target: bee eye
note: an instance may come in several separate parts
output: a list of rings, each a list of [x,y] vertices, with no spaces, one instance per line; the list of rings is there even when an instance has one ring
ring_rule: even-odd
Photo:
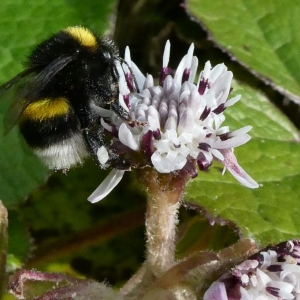
[[[102,47],[99,52],[99,60],[104,67],[107,66],[108,66],[114,63],[114,56],[111,50],[104,47]]]
[[[101,57],[104,61],[109,62],[113,59],[113,57],[110,52],[105,50],[106,51],[102,51],[101,53]]]

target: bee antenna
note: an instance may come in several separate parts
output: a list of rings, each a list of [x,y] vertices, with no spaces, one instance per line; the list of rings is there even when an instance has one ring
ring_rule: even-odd
[[[139,93],[140,92],[137,82],[136,78],[132,69],[126,61],[127,60],[122,59],[124,58],[118,57],[117,59],[121,62],[126,64],[129,70],[131,75],[132,75],[134,83],[136,90]]]

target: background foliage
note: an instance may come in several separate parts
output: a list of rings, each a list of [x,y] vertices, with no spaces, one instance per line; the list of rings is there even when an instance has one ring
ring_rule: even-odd
[[[242,186],[229,174],[221,175],[221,165],[216,164],[206,173],[202,173],[189,184],[184,198],[185,204],[181,211],[178,235],[178,258],[201,249],[220,249],[231,244],[240,237],[253,237],[263,245],[292,238],[300,238],[300,209],[298,197],[300,190],[300,148],[298,140],[300,89],[300,60],[298,52],[300,45],[299,21],[300,3],[290,0],[245,1],[241,0],[225,1],[191,0],[187,2],[155,0],[150,1],[58,0],[48,1],[20,0],[16,1],[2,0],[0,6],[0,80],[2,84],[22,70],[22,64],[35,45],[50,35],[67,26],[83,25],[101,34],[111,35],[123,54],[126,45],[130,46],[132,58],[145,73],[158,74],[161,64],[163,48],[167,38],[171,41],[171,65],[175,68],[191,42],[195,43],[195,51],[201,66],[209,59],[213,65],[223,62],[233,71],[235,80],[233,94],[242,94],[242,100],[227,112],[227,123],[232,130],[249,124],[253,126],[251,142],[236,151],[239,162],[252,177],[262,186],[256,190],[250,190]],[[42,270],[67,272],[120,285],[133,274],[144,259],[144,242],[143,223],[145,208],[145,197],[134,174],[128,173],[117,188],[100,203],[92,205],[85,200],[107,174],[89,161],[82,167],[75,168],[65,175],[59,172],[52,174],[33,156],[18,133],[15,127],[8,135],[0,137],[0,198],[9,210],[9,265],[11,269],[20,266]],[[9,104],[4,101],[0,104],[1,119]]]

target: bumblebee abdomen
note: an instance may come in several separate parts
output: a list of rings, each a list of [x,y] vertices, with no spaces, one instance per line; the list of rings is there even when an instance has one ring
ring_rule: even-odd
[[[66,98],[44,98],[36,101],[28,105],[21,116],[19,124],[20,131],[27,143],[49,168],[56,169],[67,169],[74,165],[82,162],[82,161],[88,154],[81,131],[81,126],[75,113]]]
[[[20,121],[21,122],[28,120],[40,122],[69,114],[71,108],[68,100],[62,96],[58,98],[48,98],[40,99],[36,101],[31,103],[26,107],[21,116]]]
[[[34,153],[41,159],[48,168],[57,170],[64,169],[69,169],[75,165],[82,164],[84,159],[90,155],[88,151],[82,134],[78,132],[74,132],[69,138],[64,139],[57,143],[50,144],[46,147],[40,148],[33,148]]]
[[[64,138],[66,138],[70,136],[74,130],[76,131],[78,127],[78,121],[67,99],[65,98],[43,98],[45,99],[40,99],[31,103],[26,107],[21,116],[19,122],[19,126],[22,134],[31,147],[43,147],[57,142]]]

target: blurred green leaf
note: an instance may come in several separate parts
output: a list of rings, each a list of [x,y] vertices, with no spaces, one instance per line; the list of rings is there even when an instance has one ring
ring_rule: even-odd
[[[22,263],[21,262],[17,257],[12,254],[8,254],[7,256],[7,260],[6,269],[8,273],[10,273],[14,272],[22,267]]]
[[[267,80],[271,80],[279,91],[284,91],[290,96],[297,99],[299,104],[300,86],[300,62],[299,57],[300,37],[298,17],[300,13],[300,3],[292,0],[280,1],[273,0],[261,1],[257,0],[253,1],[242,1],[238,0],[228,1],[192,0],[187,2],[187,8],[207,29],[216,43],[239,60],[244,65],[250,68],[253,73],[262,75]]]
[[[136,186],[128,171],[125,175],[121,184],[116,187],[106,198],[96,204],[88,203],[87,198],[106,176],[107,172],[100,169],[92,160],[85,162],[83,167],[71,169],[67,174],[58,172],[50,178],[45,186],[34,191],[26,203],[21,208],[23,221],[30,230],[34,240],[36,248],[31,250],[31,256],[24,264],[26,269],[37,268],[43,271],[62,271],[61,266],[67,271],[66,264],[71,264],[70,270],[74,269],[81,274],[101,280],[105,277],[111,283],[122,282],[132,274],[143,260],[144,246],[144,234],[142,225],[144,217],[145,203],[143,195]],[[16,232],[10,233],[18,239]]]
[[[238,237],[236,232],[234,232],[234,229],[229,227],[224,224],[221,225],[217,224],[210,224],[207,219],[199,215],[194,217],[180,226],[178,231],[179,239],[176,249],[176,253],[177,257],[181,258],[186,257],[192,254],[200,251],[204,251],[208,249],[214,251],[219,251],[229,246],[237,241]]]
[[[14,256],[10,257],[13,258],[9,263],[12,263],[12,267],[16,264],[18,260],[22,262],[28,257],[31,246],[30,236],[27,228],[25,224],[21,219],[19,211],[15,210],[9,210],[9,222],[8,233],[9,237],[8,248],[8,253]]]
[[[8,293],[5,293],[3,296],[3,300],[15,300],[16,298],[12,295]]]
[[[235,153],[241,166],[261,185],[258,189],[251,190],[241,186],[228,172],[221,177],[222,165],[215,164],[207,174],[201,173],[188,185],[185,200],[204,208],[210,216],[214,217],[218,216],[237,225],[244,237],[253,237],[265,244],[291,238],[299,238],[300,219],[296,217],[300,212],[298,195],[300,191],[299,181],[300,171],[300,145],[292,139],[298,137],[297,129],[282,115],[261,95],[248,87],[236,86],[236,91],[243,94],[241,102],[229,108],[227,112],[229,124],[237,125],[249,123],[255,127],[252,133],[253,139],[245,145],[236,149]]]

